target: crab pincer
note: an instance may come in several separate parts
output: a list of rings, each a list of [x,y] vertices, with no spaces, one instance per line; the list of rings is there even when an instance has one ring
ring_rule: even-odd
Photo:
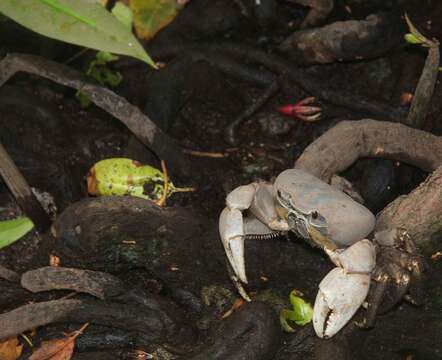
[[[331,252],[326,251],[333,262],[338,266],[330,271],[322,280],[319,285],[319,289],[314,306],[313,320],[313,324],[316,334],[322,338],[328,338],[333,336],[346,325],[360,307],[366,298],[370,287],[371,275],[376,263],[376,252],[373,243],[366,239],[358,242],[344,250]]]

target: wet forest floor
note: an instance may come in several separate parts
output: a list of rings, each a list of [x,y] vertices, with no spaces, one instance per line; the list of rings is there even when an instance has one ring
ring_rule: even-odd
[[[51,232],[43,234],[30,233],[20,241],[0,251],[0,265],[20,273],[48,265],[51,256],[58,256],[61,266],[100,271],[115,275],[123,282],[128,294],[134,289],[146,290],[151,303],[146,318],[152,329],[145,330],[136,320],[138,302],[130,311],[116,306],[128,300],[103,297],[122,314],[114,319],[93,321],[86,333],[78,338],[75,359],[131,358],[134,349],[143,349],[161,358],[203,359],[209,341],[217,342],[220,349],[230,341],[223,331],[238,335],[251,350],[248,357],[240,353],[213,359],[442,359],[442,260],[432,260],[429,252],[423,306],[418,307],[402,302],[387,314],[379,316],[373,329],[358,329],[353,323],[329,341],[316,338],[310,324],[292,334],[283,333],[277,326],[251,334],[239,329],[238,313],[231,328],[217,327],[230,319],[220,320],[239,296],[229,279],[224,252],[218,233],[218,217],[225,204],[225,195],[237,186],[261,179],[271,181],[283,170],[292,167],[305,148],[327,130],[343,120],[373,119],[395,121],[360,108],[340,106],[345,100],[325,99],[291,83],[289,89],[277,92],[254,113],[235,127],[235,139],[229,141],[227,129],[232,121],[259,99],[272,83],[268,70],[248,59],[242,62],[240,71],[231,65],[229,56],[208,47],[232,43],[244,44],[268,53],[290,33],[289,19],[300,22],[307,9],[280,2],[268,25],[257,17],[242,18],[236,6],[226,1],[195,1],[176,20],[147,47],[154,59],[165,62],[165,67],[155,72],[138,62],[123,58],[112,66],[123,74],[123,82],[115,91],[148,114],[155,123],[184,149],[212,154],[188,154],[188,174],[183,174],[169,165],[168,170],[175,185],[196,187],[196,192],[172,194],[164,211],[142,200],[123,198],[111,202],[87,196],[86,175],[93,164],[105,158],[125,157],[160,168],[160,161],[127,128],[106,112],[94,106],[82,109],[73,90],[33,75],[20,73],[0,88],[0,140],[32,187],[52,195],[57,207],[57,216]],[[322,251],[291,235],[279,240],[246,242],[246,263],[249,280],[248,289],[254,298],[272,304],[271,314],[257,308],[254,321],[278,322],[277,310],[288,306],[288,295],[292,289],[300,290],[312,304],[321,280],[334,266]],[[413,93],[425,60],[425,52],[402,44],[392,47],[384,54],[367,59],[300,66],[301,71],[315,79],[316,86],[336,90],[336,98],[342,97],[342,89],[374,103],[386,103],[401,112],[406,112],[408,104],[401,102],[401,93]],[[377,159],[362,159],[342,174],[354,184],[370,210],[377,213],[398,196],[408,193],[426,178],[427,173],[401,162]],[[3,25],[6,29],[0,36],[1,52],[34,52],[62,63],[78,52],[77,48],[45,40],[13,25]],[[15,283],[0,279],[0,312],[4,313],[25,304],[62,298],[71,291],[55,290],[33,294]],[[429,37],[442,38],[442,4],[436,1],[410,2],[403,6]],[[73,298],[88,302],[80,316],[40,327],[32,338],[35,343],[58,336],[86,321],[88,311],[99,313],[105,305],[92,303],[92,296],[76,294]],[[364,5],[357,1],[339,1],[326,23],[352,18],[361,19],[374,12],[390,10],[403,5],[378,4]],[[321,120],[306,122],[279,114],[277,108],[313,95],[322,110]],[[442,136],[442,87],[437,83],[423,130]],[[21,213],[5,184],[0,182],[0,220],[13,218]],[[182,37],[198,49],[178,52],[170,49],[183,41]],[[79,69],[91,54],[86,53],[85,58],[76,59],[68,65]],[[155,328],[157,306],[165,329]],[[268,355],[259,354],[259,344],[266,344]],[[24,359],[32,350],[25,346]],[[251,75],[243,73],[250,65]],[[26,40],[13,42],[19,36]]]

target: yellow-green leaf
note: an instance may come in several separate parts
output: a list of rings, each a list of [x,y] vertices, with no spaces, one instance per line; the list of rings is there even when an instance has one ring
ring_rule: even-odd
[[[130,0],[130,6],[133,13],[135,30],[138,37],[147,40],[151,39],[156,33],[171,22],[176,16],[181,8],[183,7],[178,0]]]
[[[112,9],[112,14],[124,25],[130,30],[132,29],[133,19],[133,17],[132,12],[130,8],[124,4],[118,1]]]
[[[409,43],[414,44],[422,44],[422,41],[420,40],[414,35],[410,33],[408,33],[404,35],[404,39]]]
[[[294,328],[291,326],[289,322],[293,322],[298,325],[303,326],[311,322],[313,315],[313,310],[311,305],[298,295],[303,295],[294,289],[290,294],[290,302],[292,305],[292,310],[283,309],[280,313],[280,322],[282,327],[284,331],[289,332],[295,332]]]
[[[18,240],[29,232],[34,226],[33,222],[27,217],[22,217],[10,220],[0,221],[0,249],[9,245]]]
[[[112,158],[103,160],[96,163],[90,170],[87,179],[88,187],[88,191],[91,195],[104,196],[109,196],[113,195],[120,196],[129,195],[151,200],[159,200],[163,194],[164,184],[164,176],[161,171],[151,166],[142,164],[131,159],[123,158]],[[175,192],[184,191],[191,191],[194,189],[188,188],[177,188],[169,180],[167,197]]]
[[[138,58],[154,67],[157,67],[127,26],[122,23],[96,1],[88,0],[0,0],[0,12],[22,25],[42,35],[59,40],[85,47]]]
[[[418,31],[418,30],[414,25],[409,18],[407,14],[405,14],[405,19],[411,35],[416,39],[417,43],[422,44],[427,44],[432,42],[426,38],[423,34]]]

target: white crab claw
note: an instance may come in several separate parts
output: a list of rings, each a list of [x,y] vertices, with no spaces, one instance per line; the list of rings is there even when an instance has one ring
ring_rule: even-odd
[[[370,284],[370,274],[350,274],[340,267],[332,269],[321,282],[319,288],[314,307],[313,320],[313,324],[316,334],[322,338],[328,338],[334,335],[352,318],[367,296]]]
[[[244,225],[241,211],[237,209],[229,209],[227,206],[221,213],[219,221],[219,230],[221,239],[228,259],[236,275],[243,283],[247,283],[247,279],[245,270],[244,247]]]

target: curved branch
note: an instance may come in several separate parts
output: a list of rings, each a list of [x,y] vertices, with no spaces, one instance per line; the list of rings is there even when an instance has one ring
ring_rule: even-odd
[[[332,175],[343,171],[353,164],[357,159],[367,157],[384,158],[401,161],[418,167],[425,171],[431,172],[442,165],[442,137],[436,136],[424,131],[413,129],[402,124],[366,119],[356,121],[342,121],[336,126],[329,130],[307,147],[295,163],[295,167],[303,169],[328,182]]]
[[[118,119],[144,144],[150,149],[160,158],[172,165],[171,167],[185,175],[189,172],[189,162],[179,145],[160,129],[156,125],[152,120],[135,106],[131,104],[125,99],[106,88],[92,83],[81,73],[69,67],[43,58],[38,56],[25,54],[8,54],[4,59],[0,61],[0,87],[18,72],[25,72],[37,75],[48,79],[60,84],[79,90],[87,96],[98,106]]]

